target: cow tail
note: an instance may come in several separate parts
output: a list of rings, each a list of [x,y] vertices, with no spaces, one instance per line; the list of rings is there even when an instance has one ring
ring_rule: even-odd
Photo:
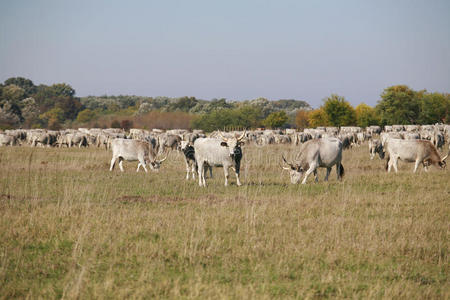
[[[343,177],[345,173],[344,167],[343,166],[341,162],[340,164],[340,173],[339,171],[340,178],[344,178]]]
[[[386,157],[384,158],[386,158],[385,169],[387,172],[389,163],[390,158],[389,155]]]

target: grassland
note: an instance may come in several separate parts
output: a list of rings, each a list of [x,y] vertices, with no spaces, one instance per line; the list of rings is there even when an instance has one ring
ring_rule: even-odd
[[[199,188],[196,182],[184,180],[185,170],[181,155],[172,153],[159,173],[134,172],[138,163],[124,163],[125,173],[108,171],[111,153],[95,149],[61,149],[17,147],[0,147],[0,298],[203,298],[404,298],[421,299],[450,298],[449,260],[450,170],[412,173],[413,164],[400,164],[400,173],[386,174],[383,160],[369,160],[366,146],[344,152],[345,179],[339,183],[333,170],[328,183],[323,182],[324,171],[320,171],[320,182],[314,185],[312,177],[307,185],[290,185],[288,175],[278,165],[281,153],[290,153],[295,149],[287,146],[268,146],[263,148],[246,146],[242,163],[242,187],[236,187],[234,176],[229,176],[233,185],[224,188],[222,169],[215,169],[207,188]]]

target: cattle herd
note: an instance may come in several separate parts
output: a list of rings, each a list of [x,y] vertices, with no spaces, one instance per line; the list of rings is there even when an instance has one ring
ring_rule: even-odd
[[[450,141],[450,125],[438,124],[435,125],[399,125],[385,126],[383,131],[380,126],[370,126],[364,129],[359,127],[320,127],[299,132],[294,129],[276,130],[261,130],[224,132],[216,131],[206,135],[201,129],[192,131],[177,129],[164,131],[159,129],[148,130],[134,129],[127,131],[120,129],[79,128],[78,130],[70,129],[55,131],[39,129],[21,129],[0,131],[0,146],[61,147],[101,147],[112,150],[112,157],[109,170],[112,171],[117,160],[121,171],[123,171],[122,161],[138,161],[137,171],[142,167],[146,173],[148,165],[151,170],[158,171],[163,161],[167,159],[167,152],[174,150],[184,153],[186,168],[186,179],[198,177],[199,185],[206,186],[206,175],[212,176],[212,167],[217,166],[223,167],[225,176],[225,185],[228,185],[229,169],[233,170],[236,176],[236,184],[240,186],[240,163],[243,156],[242,146],[246,143],[262,147],[271,144],[287,144],[298,145],[298,154],[292,162],[280,154],[280,166],[289,171],[292,184],[298,183],[303,176],[302,184],[305,184],[309,175],[313,173],[317,182],[317,168],[326,168],[326,181],[332,168],[336,166],[337,179],[341,179],[344,174],[344,167],[341,162],[343,150],[368,142],[370,160],[378,154],[381,159],[386,159],[386,170],[390,173],[392,166],[397,173],[399,160],[414,163],[414,173],[421,163],[426,171],[431,164],[442,170],[446,165],[445,161],[450,152],[450,146],[447,154],[442,158],[438,151],[447,152],[444,148],[446,141]]]

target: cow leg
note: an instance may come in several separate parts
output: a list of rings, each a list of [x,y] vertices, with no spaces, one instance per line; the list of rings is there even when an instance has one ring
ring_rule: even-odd
[[[240,181],[240,173],[239,172],[235,172],[237,184],[237,186],[241,186],[242,185]]]
[[[191,161],[191,165],[192,179],[195,180],[195,173],[197,172],[196,163]]]
[[[418,158],[415,162],[415,164],[413,172],[416,173],[417,170],[420,163],[420,161]]]
[[[313,173],[315,171],[316,167],[315,165],[311,165],[313,166],[309,166],[311,167],[306,171],[305,176],[302,182],[302,184],[306,184],[307,179],[311,173]]]
[[[202,187],[202,186],[206,186],[206,184],[204,176],[204,162],[199,162],[198,165],[198,172],[199,186]]]
[[[313,171],[313,174],[315,179],[314,179],[316,184],[317,182],[318,184],[318,174],[317,169]]]
[[[329,168],[326,168],[326,172],[325,181],[328,181],[328,178],[331,171],[331,167],[327,167]]]
[[[398,157],[394,157],[393,160],[393,166],[396,173],[398,172]]]
[[[145,162],[141,164],[144,169],[145,172],[148,173],[148,170],[147,170]]]
[[[124,172],[123,165],[123,158],[121,157],[119,157],[119,165],[121,172]]]
[[[189,180],[189,174],[191,171],[191,167],[189,162],[188,161],[186,157],[185,157],[186,173],[186,180]],[[192,170],[193,172],[193,169]]]
[[[110,167],[110,171],[112,171],[114,168],[116,159],[117,159],[114,155],[111,161]]]
[[[224,166],[223,169],[224,169],[225,181],[225,186],[228,186],[228,180],[229,176],[228,167]]]
[[[136,172],[138,172],[141,165],[141,163],[139,161]]]

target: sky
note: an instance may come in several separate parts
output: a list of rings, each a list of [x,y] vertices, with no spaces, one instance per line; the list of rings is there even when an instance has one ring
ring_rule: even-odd
[[[211,0],[117,1],[112,0],[96,1],[76,1],[56,0],[52,1],[0,0],[0,81],[19,76],[31,79],[36,84],[68,83],[75,89],[77,96],[97,95],[192,96],[202,99],[222,98],[241,100],[263,97],[273,100],[282,99],[304,100],[314,107],[319,107],[325,98],[334,93],[344,97],[353,105],[363,102],[375,106],[384,89],[392,85],[405,84],[416,90],[426,89],[431,92],[450,92],[450,0],[336,1],[238,0],[216,1]]]

